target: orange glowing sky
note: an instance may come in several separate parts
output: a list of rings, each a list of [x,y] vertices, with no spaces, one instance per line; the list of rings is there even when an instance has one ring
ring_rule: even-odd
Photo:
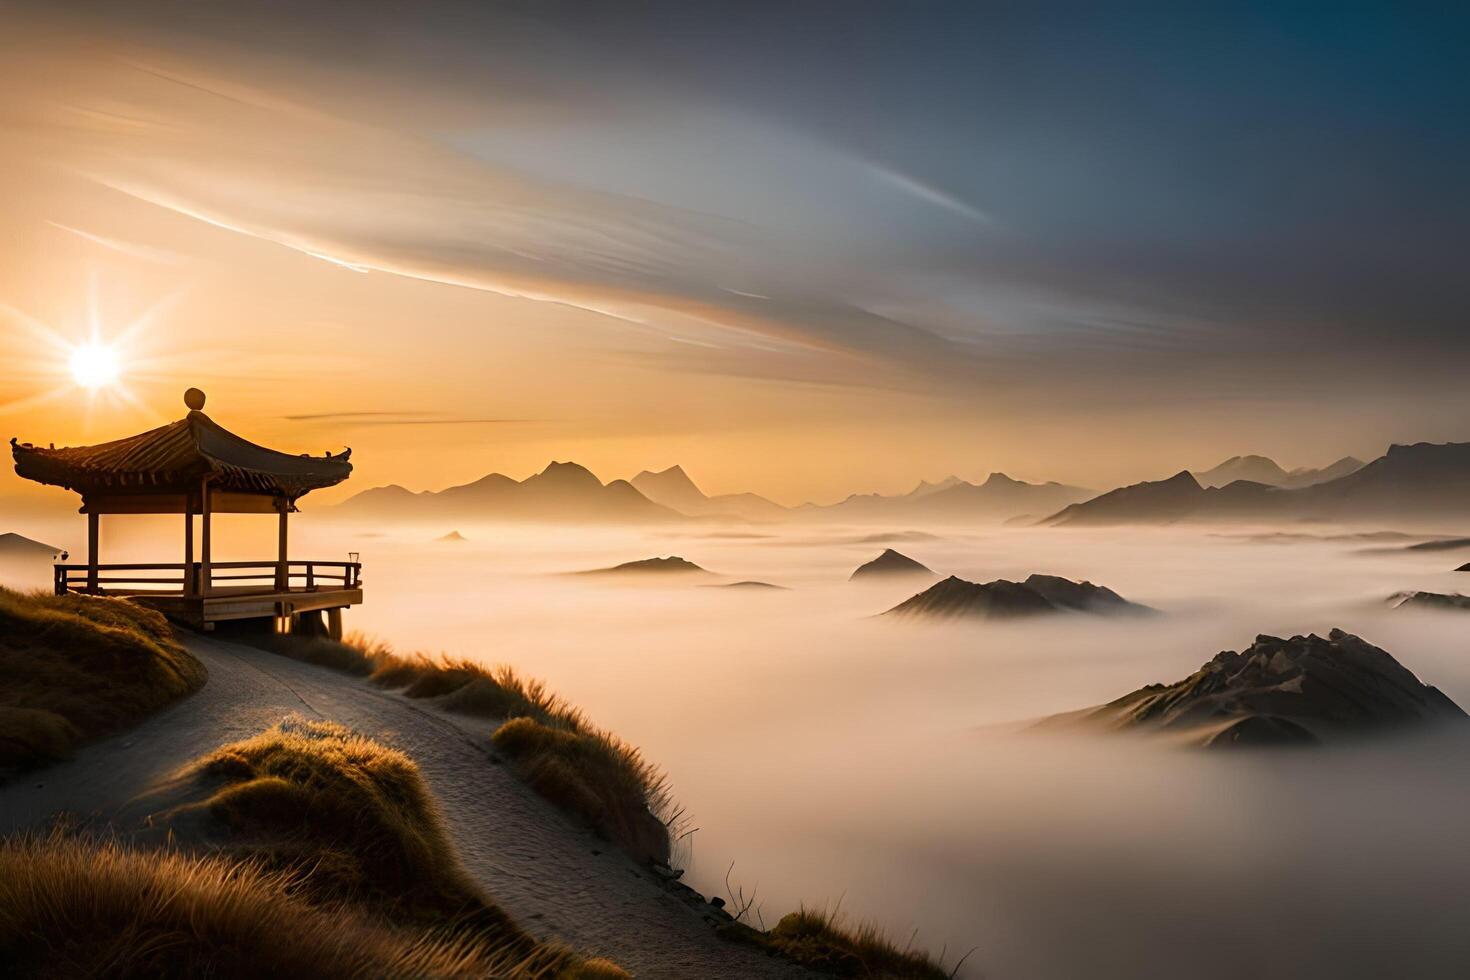
[[[288,37],[266,12],[207,13],[188,5],[77,5],[64,14],[20,3],[0,41],[0,434],[63,445],[117,438],[180,416],[185,386],[205,388],[213,417],[249,438],[293,452],[354,447],[355,480],[322,499],[388,482],[433,489],[497,470],[520,478],[556,459],[580,461],[607,480],[680,462],[709,493],[752,489],[786,503],[908,488],[921,477],[1010,475],[1105,487],[1260,451],[1291,467],[1379,453],[1389,441],[1465,438],[1464,344],[1439,329],[1440,308],[1378,316],[1369,298],[1342,293],[1360,255],[1343,253],[1341,275],[1299,270],[1300,294],[1259,277],[1253,294],[1214,253],[1242,233],[1218,214],[1236,202],[1151,185],[1189,215],[1198,242],[1169,237],[1142,206],[1125,222],[1103,209],[1063,229],[1052,207],[1143,193],[1099,163],[1082,178],[1051,165],[1078,152],[1064,147],[1040,166],[1001,167],[974,146],[1022,151],[1021,131],[1070,133],[1039,83],[1045,65],[1009,64],[1020,92],[1033,82],[1030,130],[975,103],[972,134],[936,115],[932,132],[886,147],[882,99],[874,95],[871,120],[849,120],[818,95],[853,66],[827,50],[781,113],[763,90],[721,84],[714,48],[699,86],[663,83],[686,62],[643,44],[647,24],[541,22],[536,11],[443,7],[408,24],[297,22]],[[93,336],[119,348],[120,385],[90,393],[74,385],[65,352]],[[872,70],[919,87],[922,50]],[[692,49],[731,25],[684,25]],[[0,496],[25,492],[5,466]],[[1097,160],[1112,160],[1113,146],[1097,135]]]

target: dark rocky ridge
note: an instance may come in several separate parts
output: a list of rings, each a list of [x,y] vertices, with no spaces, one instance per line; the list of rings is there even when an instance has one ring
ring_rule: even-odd
[[[706,587],[745,590],[752,590],[765,591],[769,590],[780,591],[789,591],[788,587],[757,580],[745,580],[733,582],[716,584]]]
[[[1204,487],[1187,471],[1166,480],[1140,483],[1120,488],[1058,511],[1042,523],[1057,526],[1087,526],[1233,520],[1330,520],[1334,521],[1460,519],[1470,516],[1470,443],[1394,445],[1382,457],[1342,476],[1304,486],[1289,485],[1276,487],[1241,479],[1220,488]],[[1333,471],[1348,469],[1346,460]]]
[[[886,614],[935,618],[1009,618],[1068,612],[1099,614],[1141,613],[1151,611],[1146,607],[1128,601],[1112,590],[1089,582],[1076,582],[1055,576],[1033,574],[1022,583],[1001,579],[981,584],[951,576],[889,610]]]
[[[1325,639],[1314,634],[1286,639],[1261,634],[1247,650],[1221,652],[1190,676],[1172,684],[1151,684],[1103,706],[1049,719],[1043,725],[1075,721],[1120,730],[1148,730],[1176,734],[1196,745],[1211,747],[1306,744],[1437,723],[1465,722],[1465,712],[1436,688],[1424,684],[1385,651],[1337,628]]]
[[[855,569],[849,580],[869,578],[922,575],[931,576],[935,573],[926,566],[890,548],[882,552],[879,556]]]
[[[1458,593],[1444,594],[1419,591],[1399,593],[1389,598],[1395,608],[1450,610],[1470,610],[1470,597]]]
[[[584,575],[623,576],[635,577],[643,576],[684,575],[708,575],[712,574],[702,567],[678,556],[651,558],[627,562],[606,569],[596,569],[575,573]]]

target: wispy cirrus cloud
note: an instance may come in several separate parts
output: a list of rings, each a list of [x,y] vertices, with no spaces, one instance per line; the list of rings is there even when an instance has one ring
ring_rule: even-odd
[[[413,426],[506,425],[529,424],[550,421],[545,419],[468,417],[450,416],[412,412],[363,411],[284,415],[282,419],[294,422],[329,422],[348,427]]]

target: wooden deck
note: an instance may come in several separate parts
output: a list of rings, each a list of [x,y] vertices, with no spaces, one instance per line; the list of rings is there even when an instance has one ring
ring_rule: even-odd
[[[278,631],[289,631],[296,617],[303,613],[326,612],[328,635],[341,638],[341,610],[363,602],[360,562],[287,561],[279,562],[151,563],[139,564],[55,565],[55,592],[129,597],[187,625],[207,630],[219,621],[274,618]]]

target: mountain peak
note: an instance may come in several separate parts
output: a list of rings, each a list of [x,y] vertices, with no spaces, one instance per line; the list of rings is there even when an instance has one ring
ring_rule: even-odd
[[[44,556],[49,557],[61,554],[63,549],[58,548],[23,536],[14,532],[0,533],[0,556],[8,557],[25,556]]]
[[[911,497],[922,497],[960,485],[967,482],[952,474],[935,483],[931,483],[926,480],[921,480],[918,484],[907,496]]]
[[[587,486],[602,486],[602,482],[587,468],[574,462],[551,461],[540,473],[522,482],[527,485],[533,482],[552,484],[559,486],[570,487],[582,485]]]
[[[913,559],[891,548],[887,548],[879,556],[857,568],[850,577],[850,581],[867,577],[904,576],[909,575],[933,575],[932,570]]]
[[[702,510],[708,502],[707,497],[680,466],[676,464],[661,471],[642,471],[630,481],[633,487],[655,502],[688,513]]]
[[[1398,730],[1412,724],[1466,721],[1466,714],[1439,690],[1423,683],[1385,651],[1337,628],[1325,638],[1312,634],[1287,639],[1261,634],[1247,650],[1220,652],[1189,677],[1170,685],[1152,684],[1077,717],[1103,723],[1113,729],[1140,728],[1186,735],[1197,745],[1213,747],[1309,743],[1347,736]]]

